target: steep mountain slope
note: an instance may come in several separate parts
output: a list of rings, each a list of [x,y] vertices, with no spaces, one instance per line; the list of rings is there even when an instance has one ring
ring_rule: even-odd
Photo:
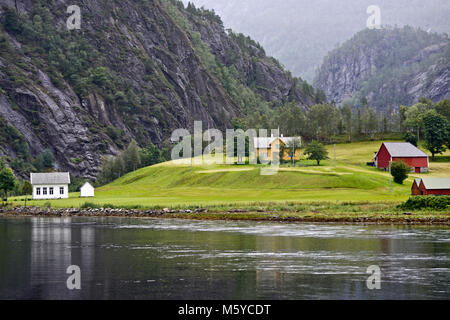
[[[358,33],[350,40],[331,52],[325,59],[317,74],[314,84],[325,91],[328,98],[338,103],[347,102],[354,106],[360,104],[362,98],[366,97],[370,105],[382,110],[402,104],[410,105],[424,96],[436,102],[450,96],[450,41],[447,35],[441,35],[427,32],[409,27],[377,30],[365,30]]]
[[[295,80],[273,59],[266,56],[263,49],[250,39],[234,34],[227,35],[218,16],[205,10],[186,11],[181,2],[171,0],[123,1],[98,0],[94,1],[26,1],[0,0],[1,27],[0,34],[0,155],[11,155],[13,169],[20,174],[27,172],[32,159],[48,148],[54,154],[58,168],[85,177],[95,177],[103,154],[115,154],[134,138],[142,147],[151,142],[161,145],[167,143],[173,128],[191,128],[194,120],[202,120],[205,126],[221,128],[229,127],[232,119],[258,107],[261,101],[270,106],[293,100],[305,110],[313,103],[313,94],[305,94],[299,89]],[[81,7],[81,29],[69,31],[66,26],[67,9],[71,4]]]
[[[284,0],[280,1],[266,0],[183,0],[192,2],[199,7],[204,6],[210,9],[214,9],[223,19],[226,26],[249,35],[262,44],[269,54],[280,60],[293,74],[309,81],[313,80],[316,68],[319,67],[324,57],[339,44],[349,39],[356,33],[366,27],[366,22],[369,16],[366,9],[371,5],[377,5],[380,9],[382,25],[412,26],[441,33],[445,32],[450,33],[450,1],[446,0],[347,0],[343,1],[333,0]]]

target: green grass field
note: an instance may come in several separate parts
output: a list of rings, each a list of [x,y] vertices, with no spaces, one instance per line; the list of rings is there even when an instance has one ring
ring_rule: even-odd
[[[407,199],[410,195],[410,190],[413,179],[422,176],[450,176],[450,162],[430,162],[431,173],[423,174],[411,174],[402,186],[392,182],[392,194],[389,190],[389,174],[374,168],[366,166],[365,163],[372,160],[373,153],[378,150],[382,142],[360,142],[349,144],[339,144],[336,148],[337,167],[334,167],[334,146],[328,146],[330,159],[322,162],[320,167],[314,166],[312,161],[303,160],[295,167],[283,164],[276,175],[260,175],[261,165],[220,165],[212,164],[194,165],[191,170],[190,163],[168,162],[141,169],[126,175],[110,184],[97,189],[95,198],[79,198],[79,193],[71,193],[69,199],[55,200],[28,201],[29,205],[42,206],[49,203],[52,207],[61,208],[79,207],[87,202],[102,206],[107,205],[127,207],[140,206],[144,208],[163,207],[232,205],[241,206],[249,205],[255,203],[318,202],[387,202],[398,203]],[[24,203],[21,198],[15,198],[13,203],[19,205]]]

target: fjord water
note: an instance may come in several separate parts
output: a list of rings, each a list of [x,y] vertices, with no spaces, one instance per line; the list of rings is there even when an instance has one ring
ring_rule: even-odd
[[[450,228],[427,226],[380,226],[317,224],[291,224],[260,222],[195,221],[187,220],[102,218],[74,218],[0,217],[0,298],[5,299],[448,299],[450,295]],[[381,290],[369,290],[366,285],[367,267],[377,264],[381,269]],[[78,265],[81,270],[81,290],[68,290],[66,284],[69,275],[66,271],[69,265]]]

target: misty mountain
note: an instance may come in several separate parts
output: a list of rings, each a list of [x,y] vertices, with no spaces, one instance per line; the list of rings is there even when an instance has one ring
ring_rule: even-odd
[[[381,12],[381,25],[399,26],[408,25],[440,33],[450,33],[450,0],[381,0],[377,1],[367,0],[284,0],[277,1],[269,0],[190,0],[196,5],[214,9],[222,18],[226,27],[249,35],[263,45],[269,55],[276,57],[283,64],[295,75],[310,81],[314,78],[315,70],[322,62],[327,53],[350,38],[358,32],[366,28],[366,22],[369,16],[366,9],[371,5],[379,5]]]
[[[417,102],[422,97],[426,97],[436,102],[450,97],[450,40],[447,35],[432,33],[410,27],[375,30],[367,29],[358,33],[352,38],[326,56],[314,82],[315,86],[324,90],[329,100],[338,103],[346,102],[353,106],[361,105],[361,101],[366,97],[370,105],[379,110],[385,110],[402,105],[410,105]]]

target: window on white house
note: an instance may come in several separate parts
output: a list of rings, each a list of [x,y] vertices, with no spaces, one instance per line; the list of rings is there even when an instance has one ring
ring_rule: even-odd
[[[41,193],[41,188],[37,187],[39,188],[36,188],[36,195],[40,195]]]
[[[54,194],[54,189],[55,188],[51,187],[49,189],[49,194],[52,195]]]
[[[45,186],[43,189],[43,195],[47,195],[47,189]]]
[[[63,195],[64,193],[64,187],[60,187],[60,195]]]

